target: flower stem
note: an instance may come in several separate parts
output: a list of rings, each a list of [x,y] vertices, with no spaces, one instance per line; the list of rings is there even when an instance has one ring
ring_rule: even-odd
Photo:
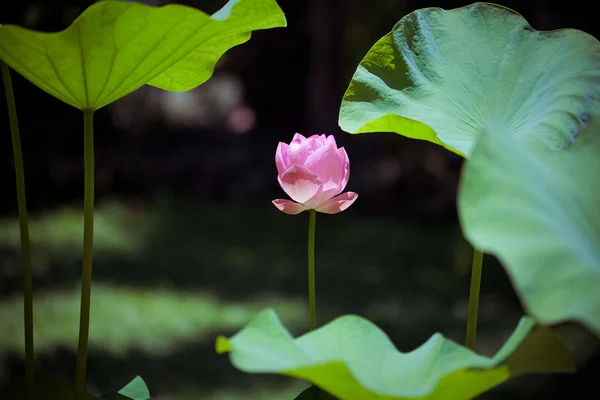
[[[473,351],[475,349],[477,325],[479,302],[480,288],[482,272],[483,254],[480,250],[474,249],[471,277],[468,315],[466,335],[466,346]]]
[[[76,371],[75,388],[76,400],[82,400],[84,396],[86,368],[88,345],[90,313],[91,286],[92,276],[93,242],[94,220],[94,150],[93,127],[93,111],[84,110],[84,227],[83,250],[82,282],[81,293],[79,337]]]
[[[23,160],[16,107],[10,73],[9,69],[6,63],[0,61],[1,68],[7,103],[11,131],[13,150],[15,168],[18,214],[20,230],[21,246],[21,258],[23,278],[24,298],[24,328],[26,371],[26,393],[28,398],[32,398],[35,372],[34,359],[33,309],[33,293],[30,240],[29,235]]]
[[[315,237],[316,210],[312,209],[309,212],[309,224],[308,247],[308,270],[309,292],[309,301],[310,323],[310,329],[311,331],[316,329],[316,316],[315,281],[315,263],[314,259]]]

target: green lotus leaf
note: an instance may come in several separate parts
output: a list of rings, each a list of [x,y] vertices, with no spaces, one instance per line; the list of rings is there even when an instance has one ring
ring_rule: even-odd
[[[104,0],[91,5],[65,30],[54,33],[39,32],[12,25],[0,26],[0,58],[19,73],[46,92],[75,107],[84,110],[96,110],[147,84],[171,91],[184,91],[194,88],[209,79],[219,58],[229,49],[248,40],[253,30],[286,26],[286,20],[275,0],[231,0],[219,11],[212,16],[190,7],[174,4],[158,7],[132,2]]]
[[[339,317],[321,328],[294,339],[284,327],[272,309],[266,309],[261,312],[244,328],[230,339],[219,337],[216,343],[217,353],[229,352],[232,364],[240,370],[251,373],[274,373],[292,376],[306,380],[341,399],[379,399],[383,400],[400,399],[469,399],[515,375],[532,372],[571,372],[575,367],[570,353],[548,328],[535,325],[532,319],[524,317],[503,347],[492,357],[482,356],[447,339],[438,332],[419,348],[408,353],[399,352],[384,332],[370,322],[360,317],[351,315]]]
[[[489,126],[504,125],[508,134],[542,136],[558,148],[567,147],[586,124],[590,115],[600,111],[600,43],[587,33],[571,29],[543,32],[534,30],[523,17],[509,9],[489,3],[477,3],[457,9],[425,8],[409,14],[399,21],[392,30],[372,47],[360,63],[343,97],[339,117],[341,130],[352,133],[375,132],[394,132],[412,138],[429,140],[468,158],[480,133]]]
[[[134,400],[150,400],[150,394],[148,389],[144,381],[141,377],[137,376],[130,382],[126,386],[119,390],[117,395],[118,399],[127,400],[125,399]]]
[[[459,211],[462,228],[467,239],[477,247],[498,257],[509,275],[528,313],[542,323],[551,324],[571,320],[582,322],[600,337],[600,121],[595,117],[568,150],[558,150],[537,141],[514,138],[500,131],[486,132],[476,146],[471,158],[465,166],[459,191]]]

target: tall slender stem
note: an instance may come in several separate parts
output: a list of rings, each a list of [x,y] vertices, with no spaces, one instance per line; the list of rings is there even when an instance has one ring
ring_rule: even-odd
[[[23,161],[16,106],[9,68],[4,62],[0,62],[8,109],[12,141],[15,168],[18,214],[20,230],[21,246],[21,255],[24,295],[24,332],[25,348],[26,370],[26,384],[27,396],[31,398],[33,389],[35,372],[34,359],[33,309],[33,293],[30,240],[29,236],[28,219]]]
[[[316,329],[316,306],[315,283],[315,259],[314,255],[315,241],[315,234],[316,212],[313,208],[309,212],[309,224],[308,247],[308,269],[309,291],[309,301],[310,323],[310,329],[311,331]]]
[[[79,335],[75,385],[76,395],[76,400],[82,400],[84,396],[89,330],[91,289],[92,273],[94,218],[94,149],[93,126],[93,111],[85,111],[84,112],[84,223],[83,256]]]
[[[480,288],[482,272],[483,254],[480,250],[474,249],[471,277],[468,315],[466,335],[466,345],[469,349],[474,350],[476,341],[476,336],[478,315]]]

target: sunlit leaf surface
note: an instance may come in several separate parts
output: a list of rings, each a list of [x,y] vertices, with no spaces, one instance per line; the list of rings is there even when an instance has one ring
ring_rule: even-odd
[[[477,3],[457,9],[425,8],[407,15],[370,49],[358,67],[343,98],[339,118],[341,129],[351,133],[376,132],[395,132],[408,137],[434,142],[468,158],[480,133],[487,128],[501,126],[508,135],[534,135],[545,138],[556,147],[566,147],[586,124],[591,113],[600,111],[600,43],[593,37],[581,31],[570,29],[547,32],[535,31],[519,14],[500,6],[487,3]]]
[[[205,82],[212,74],[216,63],[227,50],[248,40],[252,31],[285,26],[286,20],[275,0],[231,0],[212,17],[196,9],[177,4],[155,7],[133,2],[107,0],[94,3],[87,9],[65,30],[55,33],[39,32],[12,25],[0,25],[0,58],[33,83],[57,98],[79,109],[96,110],[124,96],[145,84],[149,84],[169,91],[182,91],[191,89]]]
[[[372,323],[360,317],[351,315],[341,317],[314,331],[294,339],[281,323],[273,310],[267,309],[260,313],[242,330],[230,339],[219,337],[216,344],[217,353],[229,352],[231,361],[236,368],[250,373],[277,373],[296,377],[309,381],[341,399],[469,399],[515,375],[538,371],[566,372],[574,370],[573,361],[568,351],[554,335],[546,328],[535,325],[532,319],[524,317],[510,338],[494,357],[488,357],[477,354],[447,339],[441,334],[435,334],[420,347],[409,353],[402,353],[397,350],[385,333]]]

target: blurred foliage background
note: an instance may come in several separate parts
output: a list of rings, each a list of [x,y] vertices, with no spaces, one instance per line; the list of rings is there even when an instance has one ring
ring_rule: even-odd
[[[332,133],[349,154],[353,170],[348,188],[361,196],[350,209],[336,216],[319,215],[317,222],[317,299],[320,324],[348,312],[368,317],[385,330],[401,351],[412,350],[437,330],[460,343],[464,340],[471,252],[458,227],[455,200],[462,159],[437,146],[388,133],[352,135],[339,131],[337,117],[340,100],[355,68],[368,49],[402,17],[415,9],[432,6],[455,8],[470,2],[445,0],[279,0],[288,20],[288,28],[256,32],[250,41],[226,53],[209,82],[187,93],[168,93],[146,86],[96,113],[96,179],[97,201],[94,277],[88,382],[93,393],[119,387],[138,374],[144,377],[156,400],[293,399],[307,384],[280,377],[242,374],[213,351],[216,334],[232,334],[262,308],[272,305],[295,335],[307,331],[306,254],[307,214],[290,217],[277,211],[269,202],[285,195],[277,184],[274,154],[278,141],[290,141],[294,133]],[[24,152],[34,263],[36,351],[38,369],[71,379],[74,374],[79,310],[83,183],[81,113],[46,94],[12,72]],[[21,278],[13,161],[4,95],[0,99],[0,308],[0,386],[23,373]],[[577,329],[569,331],[582,366],[576,375],[538,376],[516,379],[482,396],[486,399],[598,399],[597,379],[600,363],[596,342]],[[493,354],[512,331],[523,311],[499,262],[488,256],[484,265],[478,350]],[[1,21],[48,32],[63,29],[92,2],[71,0],[25,1],[0,3]],[[597,20],[582,1],[513,1],[498,2],[523,14],[536,29],[578,28],[597,36]],[[219,9],[226,0],[192,0],[180,2],[211,13]],[[148,4],[161,5],[168,1],[148,0]]]

